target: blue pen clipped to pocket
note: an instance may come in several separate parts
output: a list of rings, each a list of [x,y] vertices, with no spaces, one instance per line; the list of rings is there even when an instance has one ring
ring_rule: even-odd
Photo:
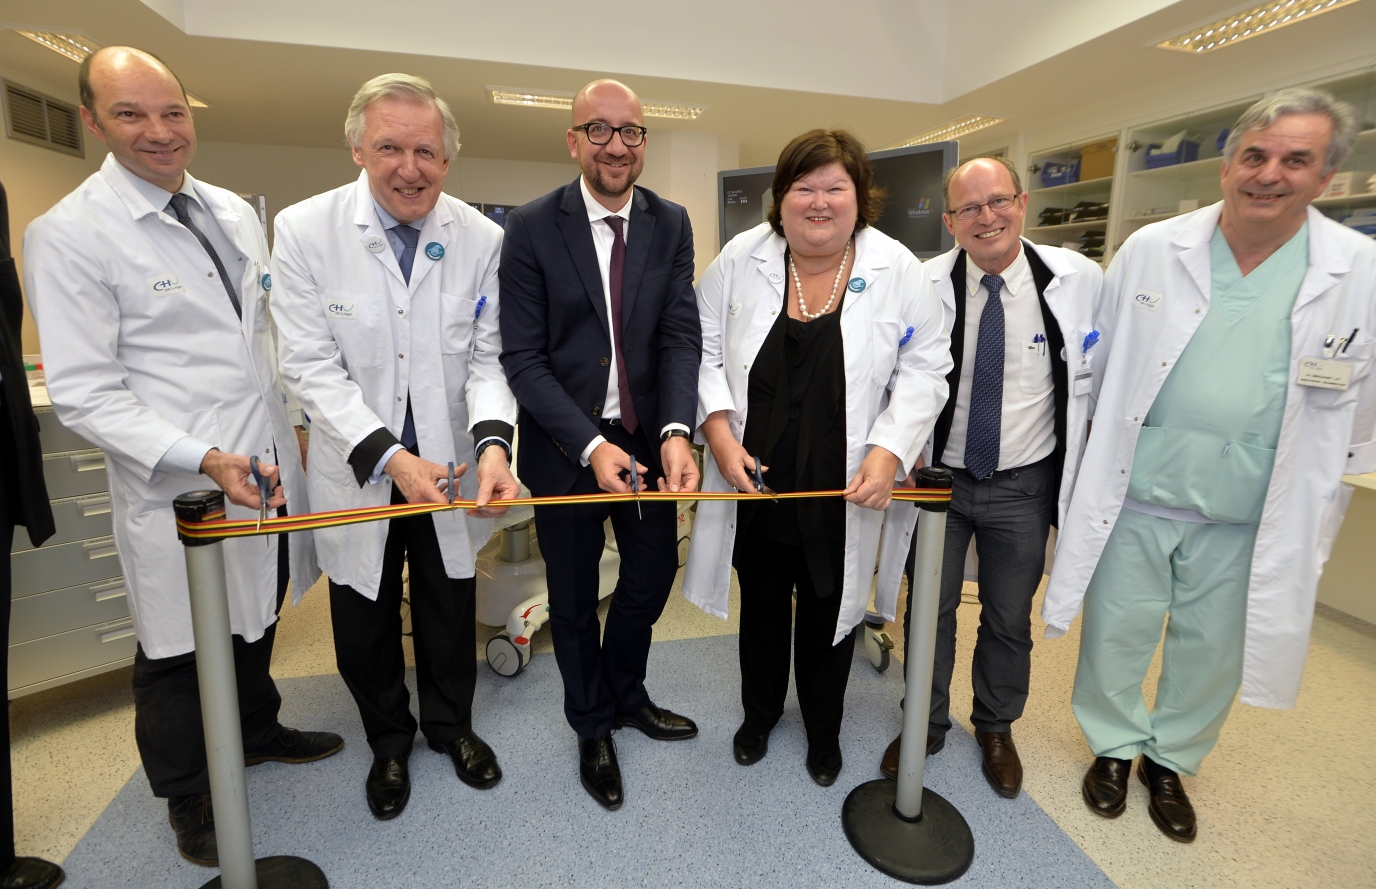
[[[915,330],[913,326],[908,326],[904,334],[899,342],[899,347],[900,349],[908,343],[912,337]]]
[[[1093,346],[1099,342],[1100,338],[1100,333],[1096,330],[1092,330],[1084,339],[1082,349],[1082,354],[1087,354]]]
[[[470,346],[469,357],[471,361],[476,349],[478,323],[489,297],[481,295],[475,306],[473,326],[470,338]]]

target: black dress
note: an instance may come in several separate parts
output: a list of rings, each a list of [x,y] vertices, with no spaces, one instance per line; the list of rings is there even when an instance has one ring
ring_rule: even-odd
[[[740,645],[745,730],[754,735],[767,734],[782,714],[788,685],[790,648],[796,656],[795,679],[811,750],[837,754],[845,688],[853,647],[852,636],[832,646],[843,584],[846,504],[840,497],[773,501],[743,501],[739,504],[734,559],[742,595]],[[749,374],[747,422],[742,439],[745,450],[766,465],[765,483],[776,492],[842,489],[846,484],[846,446],[845,356],[840,324],[842,308],[810,322],[787,317],[788,287],[778,317],[764,341]],[[796,627],[792,601],[797,588]]]

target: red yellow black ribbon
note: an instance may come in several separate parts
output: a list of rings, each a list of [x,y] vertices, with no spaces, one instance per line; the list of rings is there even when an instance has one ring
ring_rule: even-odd
[[[259,523],[257,519],[239,520],[222,519],[189,524],[178,519],[178,531],[183,537],[196,539],[246,537],[312,530],[453,510],[476,509],[476,502],[456,500],[452,503],[425,503],[378,506],[269,518]],[[729,501],[751,499],[788,499],[841,496],[842,489],[831,490],[766,494],[747,492],[708,492],[682,493],[651,491],[639,493],[605,493],[524,498],[489,502],[489,506],[543,506],[643,501],[655,502],[693,500],[702,501]],[[893,500],[901,502],[924,503],[950,502],[951,489],[916,489],[900,488],[893,491]]]

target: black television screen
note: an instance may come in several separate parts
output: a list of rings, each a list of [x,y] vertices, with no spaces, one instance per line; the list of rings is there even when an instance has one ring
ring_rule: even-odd
[[[884,188],[887,194],[884,212],[873,224],[879,230],[903,243],[920,259],[930,258],[951,249],[955,242],[941,221],[941,182],[946,170],[957,163],[958,144],[955,140],[870,153],[875,184]],[[762,222],[769,206],[774,167],[758,167],[719,173],[719,227],[722,247],[732,238]]]
[[[503,228],[504,228],[507,214],[512,210],[516,209],[517,205],[503,205],[484,203],[481,207],[483,214]]]

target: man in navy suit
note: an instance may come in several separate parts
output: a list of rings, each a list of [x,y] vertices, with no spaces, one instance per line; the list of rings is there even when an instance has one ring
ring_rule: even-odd
[[[631,472],[642,490],[648,479],[661,491],[694,491],[700,478],[689,444],[696,413],[701,333],[693,282],[693,237],[686,209],[633,184],[643,168],[646,133],[640,99],[624,84],[604,79],[584,87],[574,99],[567,146],[583,172],[578,180],[514,211],[508,217],[500,265],[502,363],[520,406],[518,474],[536,496],[631,491]],[[565,715],[579,737],[580,777],[584,787],[604,808],[618,809],[624,798],[611,729],[628,725],[659,741],[695,737],[698,728],[691,720],[654,705],[643,685],[653,626],[664,608],[678,566],[674,502],[536,507],[535,521],[547,572],[553,642],[565,689]],[[598,614],[599,563],[604,546],[603,522],[610,516],[622,565],[601,642]]]

